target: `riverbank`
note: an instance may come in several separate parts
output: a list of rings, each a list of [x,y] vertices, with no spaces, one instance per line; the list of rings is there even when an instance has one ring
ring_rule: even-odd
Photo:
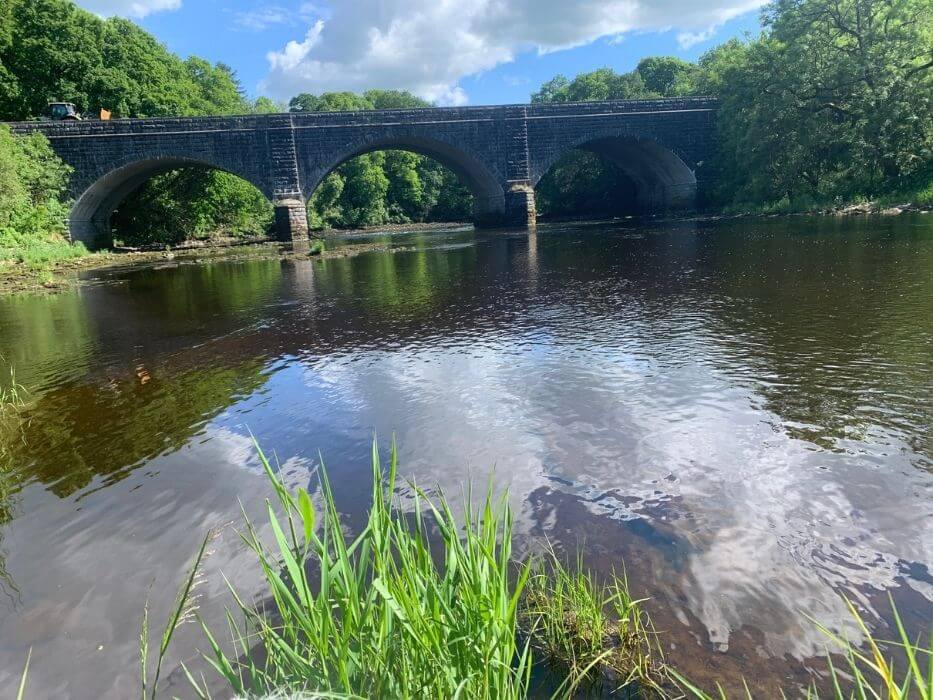
[[[176,261],[180,264],[200,264],[208,262],[265,259],[291,259],[312,257],[323,260],[344,258],[375,251],[406,250],[396,246],[391,247],[384,242],[364,243],[349,243],[333,248],[316,250],[313,239],[310,251],[294,250],[290,245],[277,242],[262,241],[234,244],[213,244],[195,245],[168,250],[121,250],[91,253],[86,251],[78,256],[50,260],[39,263],[28,263],[16,258],[0,260],[0,295],[24,293],[54,293],[64,291],[81,283],[80,273],[117,268]],[[344,235],[386,230],[383,226],[367,231],[339,232]]]
[[[894,193],[869,200],[830,203],[807,200],[793,201],[787,198],[771,203],[756,205],[733,205],[724,208],[722,214],[728,216],[813,215],[838,216],[869,215],[881,215],[888,216],[909,213],[926,213],[933,212],[933,183],[925,187],[908,192]]]
[[[395,233],[425,231],[443,230],[459,226],[473,226],[471,221],[451,221],[449,222],[416,222],[400,224],[387,224],[356,228],[330,228],[313,230],[311,234],[312,238],[327,238],[335,236],[350,236],[371,234],[377,232]]]

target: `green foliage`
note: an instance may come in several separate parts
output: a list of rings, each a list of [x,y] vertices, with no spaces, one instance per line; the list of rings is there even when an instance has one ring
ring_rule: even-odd
[[[261,603],[252,603],[228,583],[235,610],[227,614],[228,629],[221,638],[199,619],[210,652],[203,658],[238,697],[275,697],[298,693],[316,697],[471,698],[521,698],[542,696],[543,688],[531,685],[534,664],[546,663],[556,687],[552,699],[631,691],[625,697],[691,697],[701,700],[726,699],[723,689],[710,694],[664,663],[655,631],[641,603],[631,595],[625,577],[613,576],[604,584],[581,566],[566,567],[550,549],[544,557],[519,562],[512,557],[512,517],[507,494],[495,502],[489,488],[477,509],[468,488],[461,518],[457,518],[442,492],[432,498],[412,483],[400,489],[395,445],[385,472],[375,442],[372,451],[372,505],[357,534],[349,534],[337,507],[326,471],[321,468],[317,494],[300,487],[292,493],[257,445],[259,457],[275,495],[266,501],[267,537],[247,517],[241,537],[261,570],[266,588]],[[892,600],[896,639],[887,642],[874,637],[853,603],[846,603],[865,644],[858,645],[814,621],[828,641],[829,696],[834,699],[933,700],[933,645],[909,636]],[[142,697],[156,698],[164,659],[177,627],[198,615],[192,592],[212,533],[206,534],[160,638],[150,675],[148,604],[144,611],[140,641]],[[210,698],[212,685],[182,666],[196,696]],[[810,700],[825,697],[813,686],[803,695]]]
[[[262,97],[253,106],[247,102],[232,69],[193,56],[183,61],[134,23],[118,18],[102,20],[65,0],[8,0],[0,9],[0,119],[31,119],[39,116],[50,99],[74,102],[80,111],[93,115],[101,108],[110,109],[115,117],[139,117],[280,111],[280,107]],[[271,221],[271,207],[254,188],[228,174],[198,170],[166,174],[144,185],[127,199],[117,220],[119,238],[135,243],[153,242],[174,243],[190,238],[203,238],[212,233],[254,236],[263,234]],[[0,219],[18,216],[16,244],[27,258],[35,260],[60,257],[70,250],[35,239],[43,232],[61,232],[65,209],[51,195],[38,203],[34,196],[30,211],[25,213],[0,200]],[[41,190],[53,193],[46,183],[40,183]],[[49,177],[60,183],[56,173],[49,172]],[[65,190],[63,183],[54,194],[58,195]]]
[[[469,218],[472,210],[472,196],[451,171],[430,158],[406,151],[386,151],[362,155],[340,166],[323,180],[308,202],[309,225],[313,228],[349,228],[394,223],[461,220]],[[296,96],[289,102],[289,109],[294,112],[352,111],[378,109],[410,109],[431,106],[427,102],[407,92],[395,90],[370,90],[361,95],[346,92],[326,93],[319,96],[303,93]]]
[[[385,222],[387,218],[386,198],[389,188],[389,182],[384,170],[385,152],[375,152],[354,158],[341,167],[341,173],[346,180],[341,196],[341,207],[344,224],[351,227],[369,226]]]
[[[680,96],[697,94],[697,87],[696,83],[699,71],[697,66],[676,57],[666,56],[644,58],[638,64],[635,71],[641,78],[646,90],[661,96],[668,97]]]
[[[609,68],[601,68],[594,71],[580,74],[571,81],[560,74],[545,84],[531,96],[532,103],[567,102],[630,99],[644,99],[661,96],[647,88],[641,74],[636,71],[620,74]]]
[[[302,93],[292,98],[289,103],[289,110],[295,112],[357,111],[374,109],[374,104],[364,97],[350,92],[330,92],[318,96],[306,93]]]
[[[536,189],[536,207],[541,217],[568,218],[584,214],[590,217],[611,217],[634,213],[633,204],[635,197],[634,185],[619,165],[588,151],[575,150],[565,156],[542,178]]]
[[[925,0],[775,0],[764,10],[765,33],[750,42],[731,41],[701,58],[700,89],[721,96],[720,125],[722,145],[720,168],[722,175],[721,202],[758,203],[786,200],[791,203],[846,201],[903,189],[929,172],[933,163],[933,39],[933,17]]]
[[[269,114],[282,113],[287,111],[287,107],[267,97],[261,96],[254,101],[251,111],[256,114]]]
[[[69,244],[64,238],[64,225],[67,209],[62,200],[71,170],[54,153],[44,135],[36,133],[26,136],[14,136],[6,126],[0,125],[0,260],[12,260],[34,268],[42,268],[55,261],[87,254],[83,246]]]
[[[335,227],[343,223],[343,215],[341,207],[341,197],[345,184],[345,178],[338,170],[327,175],[312,195],[308,204],[309,225],[315,229]]]
[[[65,0],[6,0],[0,10],[0,82],[6,89],[0,90],[0,119],[21,120],[38,117],[49,100],[73,101],[81,112],[94,113],[101,108],[111,109],[115,117],[138,117],[174,115],[219,114],[249,111],[232,71],[221,64],[214,66],[198,58],[182,61],[146,32],[130,21],[117,18],[103,20]]]
[[[126,200],[114,215],[113,224],[124,244],[135,245],[154,243],[175,245],[186,240],[201,240],[217,236],[253,238],[265,236],[271,226],[273,218],[272,206],[262,193],[246,181],[224,172],[190,168],[157,176]]]
[[[773,0],[763,11],[764,32],[757,39],[731,40],[707,52],[696,65],[671,57],[645,57],[631,73],[618,74],[607,68],[579,75],[571,81],[559,75],[532,95],[532,102],[560,102],[704,94],[718,96],[721,149],[717,164],[719,185],[713,203],[753,210],[794,211],[907,192],[920,204],[933,177],[933,17],[927,0]],[[579,187],[586,178],[576,157],[559,162],[539,187],[539,207],[544,214],[595,213]],[[624,184],[617,176],[604,172],[609,190]],[[594,174],[607,166],[592,166]]]
[[[608,584],[600,584],[593,575],[585,571],[580,560],[572,570],[562,565],[552,551],[545,562],[536,562],[525,589],[522,612],[527,619],[528,628],[533,630],[534,649],[544,653],[546,658],[559,664],[573,686],[586,683],[597,684],[612,676],[617,689],[635,684],[641,687],[660,689],[662,667],[658,662],[661,652],[650,622],[639,601],[631,597],[626,579],[613,576]]]
[[[319,504],[303,489],[290,493],[260,451],[260,459],[274,488],[278,509],[267,501],[268,521],[274,541],[271,550],[248,519],[242,538],[252,551],[264,575],[271,603],[265,610],[251,605],[230,586],[238,615],[230,615],[233,652],[201,623],[212,654],[205,657],[237,695],[253,697],[299,692],[358,697],[435,698],[525,698],[528,693],[531,665],[530,647],[518,642],[519,604],[529,567],[519,567],[516,576],[511,562],[511,516],[505,499],[495,504],[490,492],[478,512],[467,498],[465,523],[458,520],[442,496],[436,503],[414,487],[414,509],[409,518],[394,502],[397,468],[394,448],[388,471],[384,476],[375,445],[372,458],[373,502],[363,530],[355,537],[347,536],[326,475],[322,470]],[[184,611],[204,546],[175,609]],[[207,697],[209,690],[188,674],[198,696]],[[182,614],[176,612],[166,628],[168,640]],[[141,644],[144,675],[149,643]],[[263,648],[262,659],[249,652],[257,643]],[[156,669],[160,667],[166,644],[161,644]],[[435,562],[435,551],[443,557],[442,565]]]
[[[268,603],[251,605],[230,585],[236,612],[228,614],[229,632],[223,642],[201,621],[210,651],[205,658],[238,697],[264,697],[308,692],[315,697],[470,698],[526,698],[539,689],[530,687],[534,653],[556,669],[554,698],[573,698],[580,685],[612,673],[615,686],[634,684],[654,688],[659,667],[650,656],[657,652],[641,602],[632,598],[622,578],[601,587],[591,575],[570,572],[551,554],[546,565],[512,560],[512,517],[507,494],[495,502],[490,489],[476,509],[471,490],[466,493],[463,518],[458,519],[442,493],[433,498],[412,484],[405,509],[397,498],[397,453],[393,445],[389,467],[384,474],[376,444],[372,445],[372,506],[357,536],[349,535],[338,511],[326,472],[321,469],[319,493],[313,495],[303,488],[290,492],[257,445],[259,457],[273,488],[276,504],[266,501],[271,547],[248,518],[242,536],[264,575]],[[150,680],[148,605],[144,614],[140,643],[143,696],[155,697],[164,656],[176,629],[192,609],[191,592],[211,534],[207,535],[180,591],[155,656],[155,672]],[[207,681],[195,679],[186,667],[185,673],[198,697],[210,697]]]
[[[190,56],[185,62],[185,69],[197,88],[192,104],[192,108],[196,114],[232,114],[250,111],[235,73],[230,67],[220,63],[213,65],[202,59]]]
[[[405,151],[387,151],[385,155],[383,168],[388,182],[388,188],[385,195],[388,216],[394,221],[403,222],[415,221],[424,218],[425,190],[418,168],[423,158],[413,153]]]
[[[634,184],[620,166],[588,152],[574,151],[561,158],[545,175],[536,187],[536,207],[541,217],[614,216],[633,213]],[[579,75],[571,81],[560,75],[543,85],[531,98],[532,103],[566,102],[626,99],[644,99],[692,93],[695,88],[695,66],[672,57],[642,59],[635,71],[620,74],[606,68]]]
[[[406,91],[392,90],[381,90],[373,89],[365,92],[363,96],[368,102],[372,104],[374,109],[406,109],[430,107],[432,103],[417,97]]]
[[[436,222],[451,221],[468,221],[472,213],[473,197],[469,191],[452,171],[433,160],[423,157],[418,167],[419,173],[425,191],[423,199],[424,207],[424,220]]]

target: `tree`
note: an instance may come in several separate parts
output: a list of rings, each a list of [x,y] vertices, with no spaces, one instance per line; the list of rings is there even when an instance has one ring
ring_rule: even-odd
[[[289,102],[289,111],[294,112],[314,112],[321,111],[317,108],[321,99],[314,95],[306,93],[301,93],[292,98]]]
[[[618,165],[587,151],[575,150],[563,157],[542,179],[536,189],[536,202],[539,214],[543,217],[571,217],[584,215],[592,217],[608,217],[635,213],[635,192],[633,182]]]
[[[234,71],[227,65],[220,63],[213,65],[202,59],[190,56],[185,62],[186,71],[197,87],[196,94],[197,98],[193,105],[194,112],[202,114],[241,114],[250,110]]]
[[[543,85],[541,89],[531,96],[532,103],[594,101],[605,100],[640,99],[659,96],[647,89],[641,76],[636,72],[619,74],[609,68],[601,68],[591,72],[579,74],[570,82],[561,74]]]
[[[569,80],[563,75],[560,74],[543,84],[539,90],[531,95],[531,103],[549,103],[564,102],[568,101],[568,92]]]
[[[722,199],[743,202],[802,202],[875,195],[933,175],[933,47],[933,18],[926,0],[777,0],[766,7],[763,15],[765,31],[761,37],[744,45],[733,41],[710,52],[701,60],[700,86],[715,90],[723,100],[719,116],[722,143],[721,170],[725,175]]]
[[[542,217],[553,216],[563,217],[591,215],[605,216],[627,213],[634,197],[632,182],[618,166],[591,153],[574,151],[558,161],[545,175],[536,187],[536,205]],[[532,95],[532,102],[560,102],[626,99],[640,99],[659,96],[646,87],[644,79],[638,71],[620,74],[609,68],[603,68],[595,71],[580,74],[571,81],[560,75],[543,85],[539,91]]]
[[[423,157],[407,151],[386,151],[383,168],[388,182],[388,188],[386,192],[386,210],[390,221],[397,223],[405,223],[424,219],[425,210],[425,189],[418,168]]]
[[[340,226],[344,221],[340,203],[341,196],[345,185],[345,178],[338,172],[332,172],[325,177],[312,195],[308,203],[308,214],[309,224],[312,229],[320,229]]]
[[[462,221],[472,208],[472,197],[452,173],[432,159],[406,151],[390,150],[360,156],[340,166],[323,180],[308,202],[308,215],[311,228],[336,227],[352,227],[431,220],[444,220],[445,216]],[[348,111],[379,109],[410,109],[428,107],[430,103],[405,91],[373,89],[359,95],[347,92],[325,93],[319,96],[303,93],[296,96],[289,102],[289,109],[294,112]]]
[[[269,114],[280,113],[288,111],[288,108],[283,104],[278,103],[268,97],[262,96],[256,99],[253,103],[251,111],[257,114]]]
[[[341,173],[345,179],[345,184],[340,198],[341,206],[344,216],[344,225],[351,227],[364,227],[383,223],[387,221],[386,198],[390,183],[383,170],[385,155],[381,152],[375,152],[354,158],[342,166]]]
[[[38,115],[50,99],[69,99],[84,108],[88,101],[87,78],[101,63],[99,45],[92,30],[96,18],[61,0],[8,0],[11,23],[10,38],[0,59],[7,71],[15,75],[20,89],[13,94],[0,94],[0,115],[5,119],[27,119]]]
[[[192,168],[188,168],[158,176],[125,201],[114,215],[114,224],[119,238],[126,244],[135,245],[154,243],[175,245],[189,239],[203,239],[218,236],[258,237],[264,235],[271,225],[273,214],[271,204],[255,187],[237,177],[224,172]]]
[[[13,20],[11,3],[4,3],[0,8],[0,110],[2,110],[4,100],[11,103],[17,101],[19,97],[19,85],[15,75],[4,63],[4,56],[8,55],[11,50],[13,38]]]
[[[432,103],[417,97],[406,91],[392,90],[380,90],[374,89],[363,92],[363,97],[372,104],[374,109],[406,109],[430,107]]]
[[[672,97],[696,94],[697,65],[672,56],[645,57],[638,64],[635,71],[642,79],[645,89],[664,97]]]
[[[360,111],[374,109],[373,104],[366,98],[351,92],[328,92],[318,96],[302,93],[291,99],[289,103],[289,110],[293,112],[323,112],[346,111]]]
[[[0,247],[18,247],[62,233],[66,207],[60,201],[66,190],[71,170],[54,153],[44,135],[37,133],[26,136],[13,136],[8,127],[0,124]]]

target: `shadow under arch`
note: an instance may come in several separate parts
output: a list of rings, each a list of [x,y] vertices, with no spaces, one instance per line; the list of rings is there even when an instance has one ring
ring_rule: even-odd
[[[611,131],[601,134],[589,135],[550,156],[534,174],[532,184],[535,188],[546,173],[563,157],[574,150],[581,150],[593,153],[617,165],[634,184],[636,202],[641,213],[660,213],[692,210],[696,207],[697,181],[695,173],[675,151],[652,138],[619,131]]]
[[[431,158],[452,171],[473,196],[473,220],[477,227],[500,225],[505,211],[505,192],[499,178],[477,158],[464,150],[440,140],[421,136],[399,136],[369,141],[345,149],[324,168],[318,169],[307,178],[303,195],[307,201],[327,176],[346,162],[368,153],[390,150],[407,151]]]
[[[84,243],[90,250],[110,245],[110,219],[118,205],[133,192],[154,177],[184,168],[197,168],[225,172],[249,182],[271,201],[271,194],[265,184],[255,182],[241,173],[205,160],[186,157],[169,156],[165,157],[146,157],[116,166],[85,187],[77,197],[70,211],[68,225],[72,241]]]

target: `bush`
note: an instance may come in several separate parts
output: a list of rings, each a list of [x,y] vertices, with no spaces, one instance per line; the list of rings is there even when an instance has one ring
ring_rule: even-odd
[[[267,235],[273,221],[273,207],[263,194],[248,182],[228,173],[200,168],[187,168],[155,177],[125,200],[112,218],[116,236],[127,245],[141,245],[149,243],[176,245],[187,240],[201,240],[217,237],[255,238]]]
[[[64,237],[68,206],[63,198],[71,171],[54,153],[44,135],[37,133],[26,136],[14,136],[7,127],[0,124],[0,260],[12,260],[34,267],[41,267],[58,260],[78,257],[87,253],[83,246],[69,244]]]
[[[42,229],[42,233],[60,233],[64,231],[64,217],[60,216],[64,209],[60,199],[66,189],[71,170],[52,151],[47,139],[42,134],[36,133],[26,136],[14,136],[6,126],[0,124],[0,236],[3,241],[14,240]]]

